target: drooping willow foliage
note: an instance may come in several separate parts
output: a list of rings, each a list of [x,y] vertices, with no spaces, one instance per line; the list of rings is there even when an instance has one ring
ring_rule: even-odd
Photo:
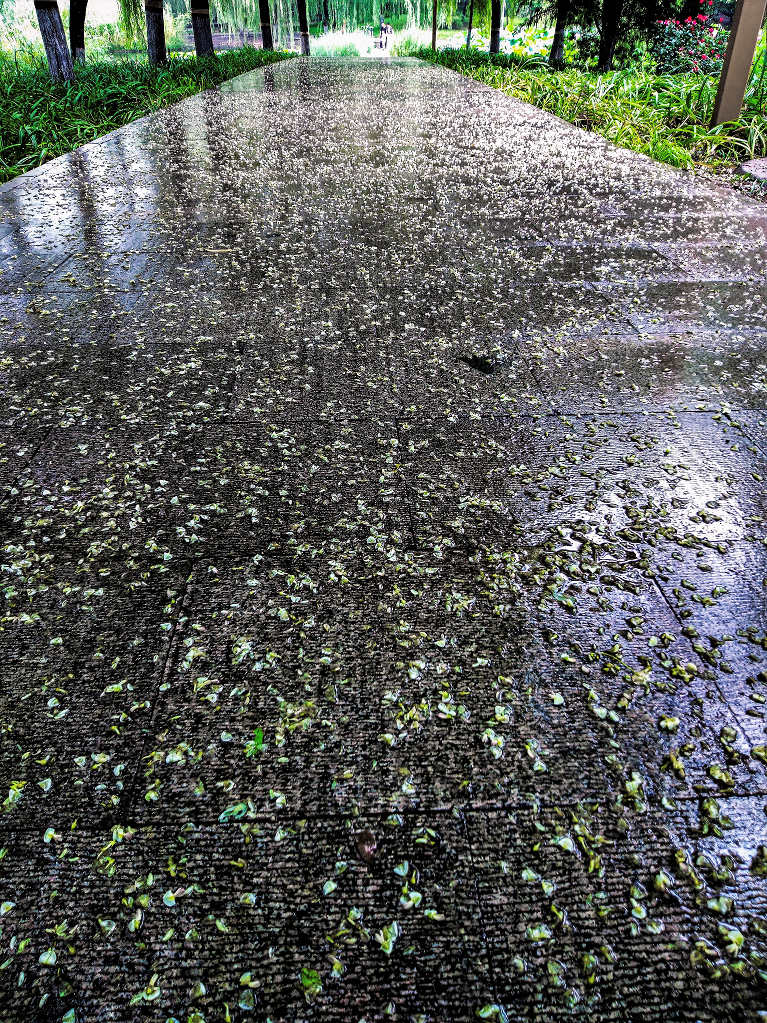
[[[118,0],[118,4],[120,13],[120,20],[125,31],[128,36],[134,39],[140,39],[145,33],[145,19],[144,4],[143,0]]]
[[[310,25],[323,27],[331,31],[356,29],[378,25],[382,19],[388,22],[395,21],[396,27],[423,28],[429,26],[432,13],[431,0],[306,0]],[[211,0],[211,17],[219,25],[233,33],[242,29],[258,32],[260,28],[259,0]],[[298,30],[295,0],[270,0],[276,46],[289,46]],[[118,0],[122,25],[130,37],[139,38],[145,33],[144,12],[144,0]],[[452,26],[458,11],[468,7],[468,0],[438,0],[438,16],[440,26]],[[190,9],[190,0],[165,0],[166,8],[175,16],[182,15]],[[489,5],[489,0],[475,0],[475,21],[479,12]]]
[[[330,30],[350,30],[378,25],[382,18],[386,21],[394,20],[406,27],[425,27],[431,20],[431,0],[306,0],[310,25],[322,26]],[[213,0],[211,6],[219,23],[235,29],[245,28],[257,31],[260,25],[258,0]],[[278,37],[283,38],[283,32],[290,38],[293,31],[295,19],[295,0],[270,0],[273,20],[278,27]],[[439,0],[439,24],[452,24],[461,0]]]

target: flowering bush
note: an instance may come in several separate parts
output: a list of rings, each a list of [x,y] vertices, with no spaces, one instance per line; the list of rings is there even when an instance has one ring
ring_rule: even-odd
[[[658,72],[662,74],[695,73],[707,75],[716,75],[721,73],[728,33],[727,29],[718,21],[714,21],[705,11],[713,7],[713,0],[701,0],[701,13],[682,21],[670,19],[657,22],[657,31],[652,48]]]

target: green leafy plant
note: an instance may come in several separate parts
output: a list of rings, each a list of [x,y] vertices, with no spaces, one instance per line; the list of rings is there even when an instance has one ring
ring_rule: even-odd
[[[245,750],[247,757],[251,757],[257,753],[259,753],[263,750],[264,742],[264,737],[263,728],[257,727],[254,731],[253,737],[247,744]]]
[[[305,997],[307,1002],[312,1002],[322,991],[322,982],[319,974],[316,970],[305,967],[302,968],[300,978]]]
[[[701,13],[694,18],[689,16],[686,20],[668,19],[658,22],[657,32],[652,45],[652,52],[655,59],[657,71],[661,73],[685,73],[720,74],[722,68],[728,33],[721,23],[711,20],[707,14]],[[706,8],[714,0],[702,0]]]

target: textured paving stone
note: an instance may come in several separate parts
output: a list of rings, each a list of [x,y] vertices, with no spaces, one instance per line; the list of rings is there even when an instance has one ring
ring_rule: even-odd
[[[767,603],[765,599],[764,545],[734,544],[722,548],[702,548],[683,559],[671,557],[659,572],[660,585],[702,658],[706,662],[737,716],[741,727],[755,746],[758,756],[763,756],[762,750],[767,734],[764,710],[767,684],[765,643]]]
[[[425,1020],[757,1021],[765,1015],[767,884],[765,277],[767,219],[758,203],[647,160],[438,67],[392,61],[289,61],[168,108],[0,188],[0,1021],[10,1023]]]
[[[663,820],[640,813],[630,824],[621,808],[579,803],[544,809],[534,802],[506,814],[469,818],[474,848],[480,903],[483,907],[490,959],[499,964],[504,1001],[513,1019],[672,1018],[680,1020],[758,1019],[761,1001],[749,982],[762,963],[763,935],[759,921],[765,909],[764,888],[752,868],[763,823],[756,834],[741,830],[751,807],[734,807],[724,800],[691,805]],[[688,975],[683,995],[679,975],[689,970],[691,961],[702,967]],[[749,892],[747,903],[738,905],[731,895],[736,891]]]
[[[748,160],[742,164],[741,168],[744,172],[752,175],[755,177],[763,180],[767,175],[767,163],[764,159]]]
[[[759,329],[763,325],[762,312],[765,300],[765,285],[746,281],[723,281],[715,275],[713,281],[666,283],[642,283],[630,288],[625,286],[618,302],[619,308],[640,331],[664,332],[687,331],[721,331],[739,329]]]
[[[581,400],[592,407],[615,411],[664,412],[670,410],[762,409],[767,395],[765,375],[765,341],[760,335],[710,336],[706,345],[701,344],[703,332],[683,335],[662,336],[646,334],[632,340],[624,335],[601,338],[592,350],[577,354],[566,351],[548,350],[535,341],[520,348],[544,392],[554,405],[567,412],[579,410]]]
[[[27,424],[1,425],[2,437],[0,441],[0,492],[4,496],[13,486],[31,460],[45,443],[51,428],[36,425],[31,422]]]
[[[691,536],[710,541],[762,536],[765,510],[762,480],[767,469],[761,450],[734,431],[727,433],[719,416],[680,413],[674,417],[594,414],[484,418],[478,422],[441,425],[425,419],[403,424],[403,477],[413,494],[417,529],[429,530],[449,521],[457,532],[463,519],[476,536],[498,537],[516,528],[521,538],[542,537],[552,525],[577,526],[604,536],[630,527],[637,536],[662,531],[664,535]]]
[[[728,417],[745,436],[755,444],[757,448],[763,452],[767,452],[767,416],[757,412],[746,412]]]
[[[16,988],[16,1010],[33,1018],[39,1003],[52,1019],[71,1009],[88,1019],[141,1020],[198,1013],[277,1019],[346,1019],[361,1012],[373,1019],[410,1018],[423,1010],[449,1020],[472,1018],[475,1008],[492,1002],[492,983],[477,906],[471,856],[464,826],[449,817],[360,818],[349,824],[286,818],[255,823],[237,814],[216,826],[149,829],[118,828],[86,834],[51,834],[23,840],[1,863],[5,937],[15,944],[4,973]],[[59,929],[49,935],[41,926],[40,905],[56,906]]]
[[[91,823],[117,811],[139,767],[142,738],[149,723],[153,702],[164,678],[174,622],[183,592],[184,579],[160,563],[120,565],[116,558],[93,557],[91,571],[84,570],[80,559],[68,566],[59,547],[55,561],[47,553],[25,557],[8,546],[3,550],[2,601],[0,616],[0,656],[3,664],[4,684],[1,705],[3,743],[0,758],[5,787],[0,829],[5,834],[52,825],[66,827],[74,820]]]
[[[0,508],[0,519],[9,533],[20,532],[39,549],[50,546],[51,515],[56,517],[57,532],[54,543],[87,551],[93,543],[118,545],[127,539],[135,552],[161,550],[174,558],[223,558],[244,545],[256,554],[265,551],[271,541],[285,538],[331,539],[339,533],[348,547],[354,533],[364,545],[374,533],[410,533],[396,456],[398,443],[396,423],[382,419],[348,422],[336,432],[323,425],[288,420],[237,427],[199,424],[190,429],[172,430],[158,425],[156,432],[133,424],[93,432],[81,427],[54,428],[26,467],[17,469],[14,484]]]

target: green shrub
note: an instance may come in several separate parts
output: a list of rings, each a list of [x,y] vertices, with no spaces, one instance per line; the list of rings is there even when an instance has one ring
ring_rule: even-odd
[[[326,45],[319,41],[311,50],[312,54],[316,56],[320,56],[339,57],[343,56],[350,57],[359,57],[360,55],[358,48],[354,43],[348,43],[336,45]]]
[[[700,73],[708,75],[720,75],[729,32],[720,23],[711,21],[707,15],[701,13],[695,18],[688,18],[683,22],[672,18],[658,22],[656,35],[651,46],[658,73]],[[710,0],[703,0],[706,5]]]
[[[203,58],[173,56],[165,67],[154,67],[143,61],[92,62],[76,66],[74,83],[53,83],[43,59],[23,66],[10,59],[0,60],[0,181],[8,180],[18,174],[77,147],[148,113],[240,74],[291,55],[280,52],[274,53],[248,47]]]
[[[422,43],[421,39],[414,35],[407,35],[395,41],[392,47],[392,56],[422,56],[425,48]]]

